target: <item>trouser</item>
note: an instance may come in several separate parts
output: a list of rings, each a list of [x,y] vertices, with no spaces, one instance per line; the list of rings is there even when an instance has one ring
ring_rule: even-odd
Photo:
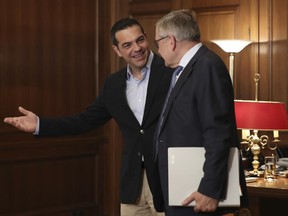
[[[121,216],[165,216],[165,214],[163,213],[158,213],[155,209],[153,203],[153,197],[148,184],[147,177],[145,169],[143,171],[143,181],[142,188],[138,203],[136,204],[121,204]]]

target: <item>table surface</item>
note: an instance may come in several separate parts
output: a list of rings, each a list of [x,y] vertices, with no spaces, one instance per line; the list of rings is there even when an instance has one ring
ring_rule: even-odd
[[[278,177],[276,181],[272,182],[265,181],[262,177],[258,177],[256,181],[252,182],[247,182],[247,189],[249,196],[267,198],[288,199],[288,178]]]
[[[247,182],[247,187],[249,203],[249,208],[253,216],[262,216],[281,215],[285,212],[287,208],[288,198],[288,178],[280,177],[278,176],[276,181],[272,182],[265,181],[262,177],[258,177],[255,181],[251,182]]]
[[[288,190],[288,178],[278,177],[277,180],[276,180],[272,182],[265,181],[262,177],[260,177],[256,178],[256,181],[251,182],[247,182],[247,186],[251,188],[252,187],[259,188],[276,189],[283,190]]]

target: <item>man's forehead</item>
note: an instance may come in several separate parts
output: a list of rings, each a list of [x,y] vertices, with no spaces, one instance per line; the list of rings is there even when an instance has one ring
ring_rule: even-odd
[[[142,36],[144,36],[144,34],[141,30],[139,26],[134,26],[118,31],[115,35],[116,38],[119,43],[121,43],[132,42],[136,40]]]

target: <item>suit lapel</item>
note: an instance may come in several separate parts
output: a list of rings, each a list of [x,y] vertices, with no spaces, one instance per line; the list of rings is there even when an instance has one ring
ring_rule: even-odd
[[[202,54],[208,50],[206,46],[202,45],[200,48],[189,62],[184,69],[182,73],[176,83],[171,93],[165,110],[163,116],[163,126],[165,123],[167,114],[169,113],[171,106],[175,98],[178,94],[184,84],[194,71],[194,66],[198,59]]]
[[[126,115],[131,116],[134,122],[133,125],[139,125],[139,123],[131,109],[128,103],[126,93],[126,88],[127,72],[127,68],[123,68],[121,71],[120,75],[121,79],[120,77],[121,82],[115,83],[115,95],[119,95],[114,99],[118,102],[114,103],[117,104],[117,107],[121,107],[122,110],[123,108],[123,115]]]
[[[160,57],[158,56],[154,53],[154,57],[151,66],[149,81],[147,89],[146,101],[144,110],[144,114],[142,122],[142,126],[146,122],[152,107],[153,102],[155,99],[157,88],[159,87],[159,83],[163,74],[161,74],[166,72],[164,71],[163,70],[163,64],[164,64]],[[135,120],[138,124],[139,126],[139,123],[134,114],[130,108],[128,102],[127,103],[126,90],[127,70],[126,68],[121,71],[121,84],[116,88],[116,92],[118,92],[119,97],[118,101],[121,106],[126,110],[127,110],[127,115],[132,115]],[[120,96],[119,94],[120,91]]]
[[[146,122],[154,100],[155,100],[156,93],[158,86],[159,88],[159,83],[163,74],[161,74],[166,72],[164,71],[163,70],[163,66],[162,68],[163,63],[160,58],[161,57],[157,56],[154,52],[154,57],[151,66],[149,81],[147,90],[146,101],[143,118],[142,125]]]

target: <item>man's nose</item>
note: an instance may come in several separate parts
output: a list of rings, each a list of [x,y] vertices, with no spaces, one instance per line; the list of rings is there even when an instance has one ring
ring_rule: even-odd
[[[133,48],[137,50],[140,50],[141,48],[141,46],[136,42],[134,43],[133,44]]]

